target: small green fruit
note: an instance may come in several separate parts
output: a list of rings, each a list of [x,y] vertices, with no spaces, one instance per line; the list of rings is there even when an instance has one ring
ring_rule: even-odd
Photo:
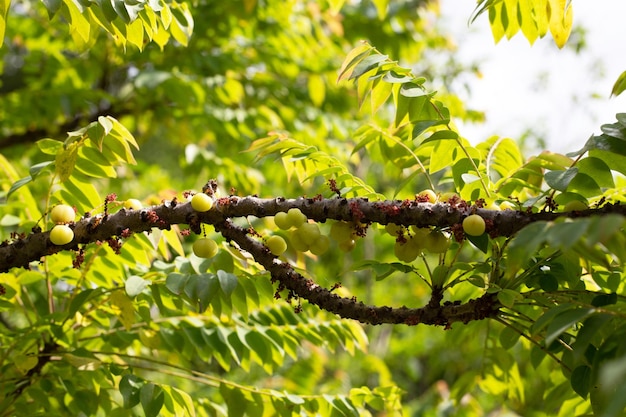
[[[74,209],[70,206],[65,204],[59,204],[52,209],[50,213],[51,220],[56,224],[63,223],[69,223],[75,220],[75,213]]]
[[[287,214],[290,222],[294,227],[298,227],[307,221],[307,217],[297,208],[293,208],[288,210]]]
[[[485,231],[485,222],[481,215],[473,214],[468,216],[463,220],[462,224],[464,232],[468,235],[473,236],[481,236]]]
[[[310,246],[310,245],[320,237],[321,233],[319,227],[316,223],[305,223],[300,225],[296,231],[300,236],[303,242]]]
[[[69,226],[60,224],[61,225],[55,225],[50,232],[49,238],[51,242],[55,245],[65,245],[69,243],[73,240],[74,236],[74,232]]]
[[[216,242],[212,239],[208,238],[201,238],[195,241],[192,247],[194,253],[197,257],[204,258],[212,258],[217,254],[218,250],[218,246]]]
[[[280,256],[285,252],[287,248],[287,244],[282,237],[277,235],[273,235],[267,239],[266,244],[271,253],[276,256]]]
[[[344,252],[349,252],[353,250],[355,248],[356,244],[355,240],[353,239],[352,239],[342,242],[339,243],[339,249]]]
[[[285,212],[278,212],[274,217],[274,221],[277,227],[283,230],[287,230],[291,228],[292,224],[287,213]]]
[[[588,208],[587,204],[582,201],[578,200],[573,200],[565,204],[564,209],[565,212],[580,211],[582,211],[588,209]]]
[[[294,250],[301,252],[305,252],[309,249],[309,245],[303,241],[301,234],[297,228],[296,230],[292,231],[290,237],[290,243]]]
[[[330,237],[336,241],[336,242],[340,243],[352,240],[354,231],[351,223],[343,221],[334,222],[331,226],[330,233]]]
[[[437,201],[437,197],[436,193],[432,190],[431,189],[427,189],[422,191],[417,194],[419,201],[429,202],[430,203],[434,203]]]
[[[396,256],[400,261],[404,262],[409,263],[415,260],[420,253],[421,249],[419,245],[417,245],[413,238],[403,242],[396,241],[394,248],[394,252]]]
[[[385,230],[388,234],[392,236],[397,237],[405,231],[404,227],[402,226],[397,225],[393,223],[390,223],[385,226]]]
[[[309,249],[312,254],[317,255],[321,255],[327,251],[330,245],[330,240],[327,236],[323,235],[321,235],[310,245]]]
[[[213,199],[207,195],[203,193],[199,193],[192,196],[191,205],[194,210],[200,212],[205,212],[211,209],[213,205]]]
[[[432,253],[442,253],[446,252],[450,244],[449,238],[440,231],[435,230],[429,233],[426,237],[424,242],[426,250]]]
[[[129,199],[124,202],[124,203],[123,207],[127,209],[134,210],[141,210],[143,207],[142,203],[139,200],[135,199]]]

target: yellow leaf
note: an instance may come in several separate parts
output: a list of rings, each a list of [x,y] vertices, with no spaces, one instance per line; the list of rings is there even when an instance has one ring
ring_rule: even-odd
[[[131,299],[121,290],[113,292],[109,300],[110,302],[110,306],[114,313],[116,314],[120,321],[124,326],[126,330],[130,330],[135,320],[135,313],[133,303]]]
[[[76,161],[78,155],[78,151],[79,143],[73,142],[58,151],[55,160],[56,168],[56,172],[61,182],[66,181],[71,175],[73,171]]]
[[[571,32],[573,20],[573,10],[569,0],[549,0],[549,22],[550,31],[555,41],[556,45],[560,48],[564,46]]]
[[[323,79],[320,75],[316,74],[311,74],[308,79],[308,84],[309,96],[311,100],[315,106],[319,107],[323,104],[325,97],[325,84]]]
[[[2,47],[6,28],[6,19],[10,5],[10,0],[0,0],[0,47]]]
[[[16,366],[21,373],[25,374],[37,365],[38,361],[38,357],[32,353],[26,354],[20,354],[16,355],[14,361]]]

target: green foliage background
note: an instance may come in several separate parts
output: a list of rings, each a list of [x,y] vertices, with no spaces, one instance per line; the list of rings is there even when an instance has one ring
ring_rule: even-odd
[[[138,198],[146,205],[182,197],[185,190],[199,191],[209,178],[216,178],[223,194],[275,196],[334,196],[326,181],[334,178],[345,197],[364,196],[374,199],[413,198],[417,191],[455,192],[469,202],[484,198],[487,209],[506,201],[523,210],[543,210],[548,196],[561,206],[576,199],[598,205],[623,201],[626,119],[622,114],[581,150],[566,156],[547,152],[524,158],[514,139],[493,137],[473,146],[455,129],[455,120],[482,120],[482,113],[466,107],[446,86],[459,73],[476,70],[454,63],[453,42],[435,28],[436,2],[408,1],[321,2],[283,1],[16,1],[0,1],[0,28],[4,32],[0,86],[1,239],[11,241],[35,227],[52,228],[46,212],[59,201],[75,206],[79,215],[118,211],[125,199]],[[219,256],[206,261],[189,254],[194,237],[183,233],[185,225],[125,239],[118,256],[111,244],[88,244],[81,253],[62,252],[0,275],[5,294],[0,295],[0,415],[251,415],[417,415],[421,416],[546,415],[621,415],[625,388],[617,384],[624,375],[624,218],[614,215],[534,223],[515,236],[453,244],[447,256],[425,255],[407,267],[396,262],[393,238],[374,225],[351,253],[333,249],[318,258],[289,250],[286,256],[304,274],[326,288],[342,282],[339,292],[371,304],[418,307],[426,304],[438,272],[447,283],[446,300],[467,300],[489,291],[497,293],[505,312],[495,320],[473,322],[446,330],[421,326],[365,326],[325,313],[305,303],[276,299],[268,274],[206,226],[205,233],[220,242]],[[524,1],[479,2],[476,13],[488,12],[496,40],[520,31],[532,42],[549,32],[561,47],[569,32],[566,16],[542,15],[548,3],[557,11],[559,1],[539,2],[528,10]],[[270,217],[241,219],[265,235],[278,233]],[[446,65],[432,65],[434,54],[444,56]]]

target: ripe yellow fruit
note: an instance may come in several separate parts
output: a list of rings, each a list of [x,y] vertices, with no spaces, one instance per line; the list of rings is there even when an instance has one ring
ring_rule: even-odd
[[[462,224],[464,232],[468,235],[473,236],[481,236],[485,231],[485,222],[481,215],[473,214],[468,216],[463,220]]]
[[[136,210],[141,210],[143,207],[142,203],[139,200],[135,199],[129,199],[124,202],[124,203],[123,207],[127,209]]]
[[[293,208],[288,210],[287,214],[289,220],[292,225],[293,226],[298,227],[307,221],[307,217],[297,208]]]
[[[350,239],[339,243],[339,249],[344,252],[348,252],[352,251],[355,247],[356,243],[354,239]]]
[[[285,252],[287,248],[287,244],[282,237],[277,235],[273,235],[267,239],[266,244],[271,253],[276,256],[280,256]]]
[[[330,233],[330,237],[336,241],[336,242],[340,243],[352,240],[354,231],[351,223],[343,221],[334,222],[331,226]]]
[[[417,194],[418,197],[421,197],[421,199],[427,199],[427,201],[431,203],[435,203],[437,201],[437,197],[436,193],[432,190],[428,189],[422,191]]]
[[[588,208],[587,204],[582,201],[578,200],[573,200],[565,204],[564,209],[565,212],[578,211],[582,211],[588,209]]]
[[[297,228],[296,230],[292,231],[290,237],[290,243],[294,250],[301,252],[305,252],[309,249],[309,245],[303,241],[301,234]]]
[[[52,209],[50,213],[51,220],[55,223],[68,223],[74,221],[76,212],[74,210],[71,206],[64,204],[59,204]]]
[[[327,251],[330,245],[330,240],[327,236],[323,235],[321,235],[313,242],[312,242],[309,248],[310,252],[314,254],[315,255],[321,255]]]
[[[50,232],[49,238],[51,242],[55,245],[65,245],[69,243],[73,240],[74,236],[74,232],[69,226],[60,224],[54,226]]]
[[[204,258],[212,258],[217,254],[218,250],[218,246],[216,242],[212,239],[208,238],[200,238],[193,244],[192,248],[193,252],[197,257]]]
[[[303,242],[310,246],[313,242],[319,238],[321,234],[319,227],[316,223],[305,223],[300,225],[296,231],[300,236]]]
[[[421,251],[421,247],[419,243],[416,239],[412,238],[404,242],[396,241],[394,248],[394,253],[398,259],[404,262],[409,263],[415,260]]]
[[[192,196],[191,205],[193,209],[199,212],[205,212],[211,209],[213,205],[213,199],[207,195],[203,193],[199,193]]]
[[[441,253],[446,252],[450,244],[450,240],[442,231],[434,230],[428,234],[425,238],[424,244],[426,249],[427,250],[432,253]]]
[[[274,221],[277,227],[283,230],[287,230],[291,228],[292,224],[288,215],[286,212],[278,212],[274,217]]]
[[[397,237],[402,233],[404,232],[404,227],[393,223],[390,223],[385,226],[385,231],[392,236]]]

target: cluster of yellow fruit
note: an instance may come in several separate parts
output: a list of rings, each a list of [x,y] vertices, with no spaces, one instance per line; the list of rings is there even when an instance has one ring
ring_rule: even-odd
[[[274,220],[276,226],[283,230],[289,230],[293,228],[290,233],[290,242],[293,248],[297,251],[304,252],[309,251],[313,254],[320,255],[327,251],[331,242],[328,237],[322,234],[317,223],[309,223],[307,217],[297,208],[293,208],[285,212],[276,213]],[[283,246],[284,239],[279,236],[271,236],[266,243],[272,252],[276,255],[282,254],[286,248],[286,242]],[[273,250],[273,246],[277,249],[285,248],[281,252],[278,250]]]
[[[213,258],[217,253],[219,248],[217,242],[210,238],[202,237],[193,243],[192,248],[193,253],[198,257],[203,258]],[[192,196],[191,201],[191,206],[195,211],[202,212],[208,211],[213,207],[214,203],[213,198],[206,194],[202,193],[197,193]]]
[[[409,231],[404,227],[391,223],[385,226],[385,230],[391,235],[397,238],[401,235],[403,239],[397,239],[394,248],[394,252],[397,258],[404,262],[411,262],[417,258],[424,250],[436,254],[445,252],[450,245],[450,237],[445,233],[439,230],[432,230],[428,228],[418,228],[414,226],[410,227]]]
[[[51,229],[49,237],[50,241],[55,245],[65,245],[71,242],[74,238],[74,232],[67,224],[73,222],[76,214],[74,210],[71,206],[64,204],[59,204],[52,209],[50,213],[50,218],[56,225]]]

